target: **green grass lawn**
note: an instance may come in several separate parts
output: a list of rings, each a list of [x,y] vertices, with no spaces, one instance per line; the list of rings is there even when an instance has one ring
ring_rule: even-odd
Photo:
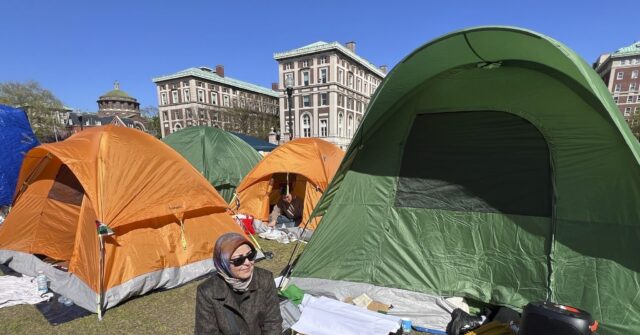
[[[107,311],[102,321],[98,321],[96,313],[58,326],[51,326],[33,305],[20,305],[0,309],[0,334],[148,334],[194,334],[194,321],[196,290],[197,286],[202,280],[198,280],[174,289],[160,292],[155,292],[127,301]],[[280,244],[276,242],[259,239],[260,244],[265,250],[274,252],[274,258],[270,260],[261,260],[256,266],[272,271],[275,277],[284,268],[294,248],[294,244]]]

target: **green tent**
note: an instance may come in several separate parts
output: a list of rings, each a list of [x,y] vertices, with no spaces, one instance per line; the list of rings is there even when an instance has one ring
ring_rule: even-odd
[[[448,34],[418,48],[395,67],[378,90],[331,185],[321,199],[313,215],[322,217],[322,221],[293,271],[294,282],[334,283],[345,282],[447,296],[463,296],[519,309],[528,302],[548,299],[588,310],[602,324],[600,334],[640,333],[640,148],[600,78],[587,63],[560,42],[535,32],[509,27],[478,27]]]
[[[261,159],[260,154],[244,141],[235,135],[218,128],[202,126],[185,128],[166,137],[162,140],[183,156],[210,182],[227,202],[231,201],[237,186],[244,177]]]

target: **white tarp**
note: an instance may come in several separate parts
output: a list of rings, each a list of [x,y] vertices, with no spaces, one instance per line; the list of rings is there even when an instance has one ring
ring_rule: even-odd
[[[53,297],[53,293],[48,293],[41,296],[37,291],[37,284],[34,277],[24,276],[20,277],[5,275],[0,277],[0,308],[23,304],[35,304],[49,299]]]
[[[373,312],[363,308],[348,304],[332,299],[324,297],[315,298],[305,294],[305,299],[302,304],[302,313],[299,320],[292,327],[295,331],[306,334],[313,335],[333,335],[337,334],[348,335],[385,335],[396,332],[400,326],[400,318],[398,317]]]

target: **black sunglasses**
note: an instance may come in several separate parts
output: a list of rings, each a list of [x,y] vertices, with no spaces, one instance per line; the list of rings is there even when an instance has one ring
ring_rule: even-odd
[[[253,261],[255,260],[257,255],[256,251],[252,250],[248,254],[240,256],[236,258],[232,259],[230,259],[230,263],[235,266],[238,267],[245,263],[246,258],[250,260],[248,261]]]

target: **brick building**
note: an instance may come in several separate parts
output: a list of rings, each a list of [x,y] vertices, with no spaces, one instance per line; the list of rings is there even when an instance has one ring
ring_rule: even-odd
[[[234,79],[225,76],[223,65],[217,65],[215,70],[207,67],[190,68],[176,73],[151,79],[156,85],[158,99],[161,133],[162,137],[186,127],[201,125],[217,127],[227,130],[264,137],[277,123],[278,107],[278,98],[279,94],[271,89]]]
[[[620,49],[612,53],[601,55],[597,61],[593,64],[593,67],[603,80],[612,94],[613,98],[624,117],[628,121],[633,117],[634,113],[640,113],[640,42],[635,43]]]
[[[337,42],[328,43],[320,41],[297,49],[273,54],[278,64],[280,99],[280,127],[283,141],[289,140],[289,120],[293,125],[293,137],[320,137],[345,149],[349,144],[367,108],[370,98],[386,75],[386,66],[377,67],[355,53],[355,42],[349,42],[344,45]],[[290,121],[288,99],[285,88],[287,80],[293,80],[292,109]]]

